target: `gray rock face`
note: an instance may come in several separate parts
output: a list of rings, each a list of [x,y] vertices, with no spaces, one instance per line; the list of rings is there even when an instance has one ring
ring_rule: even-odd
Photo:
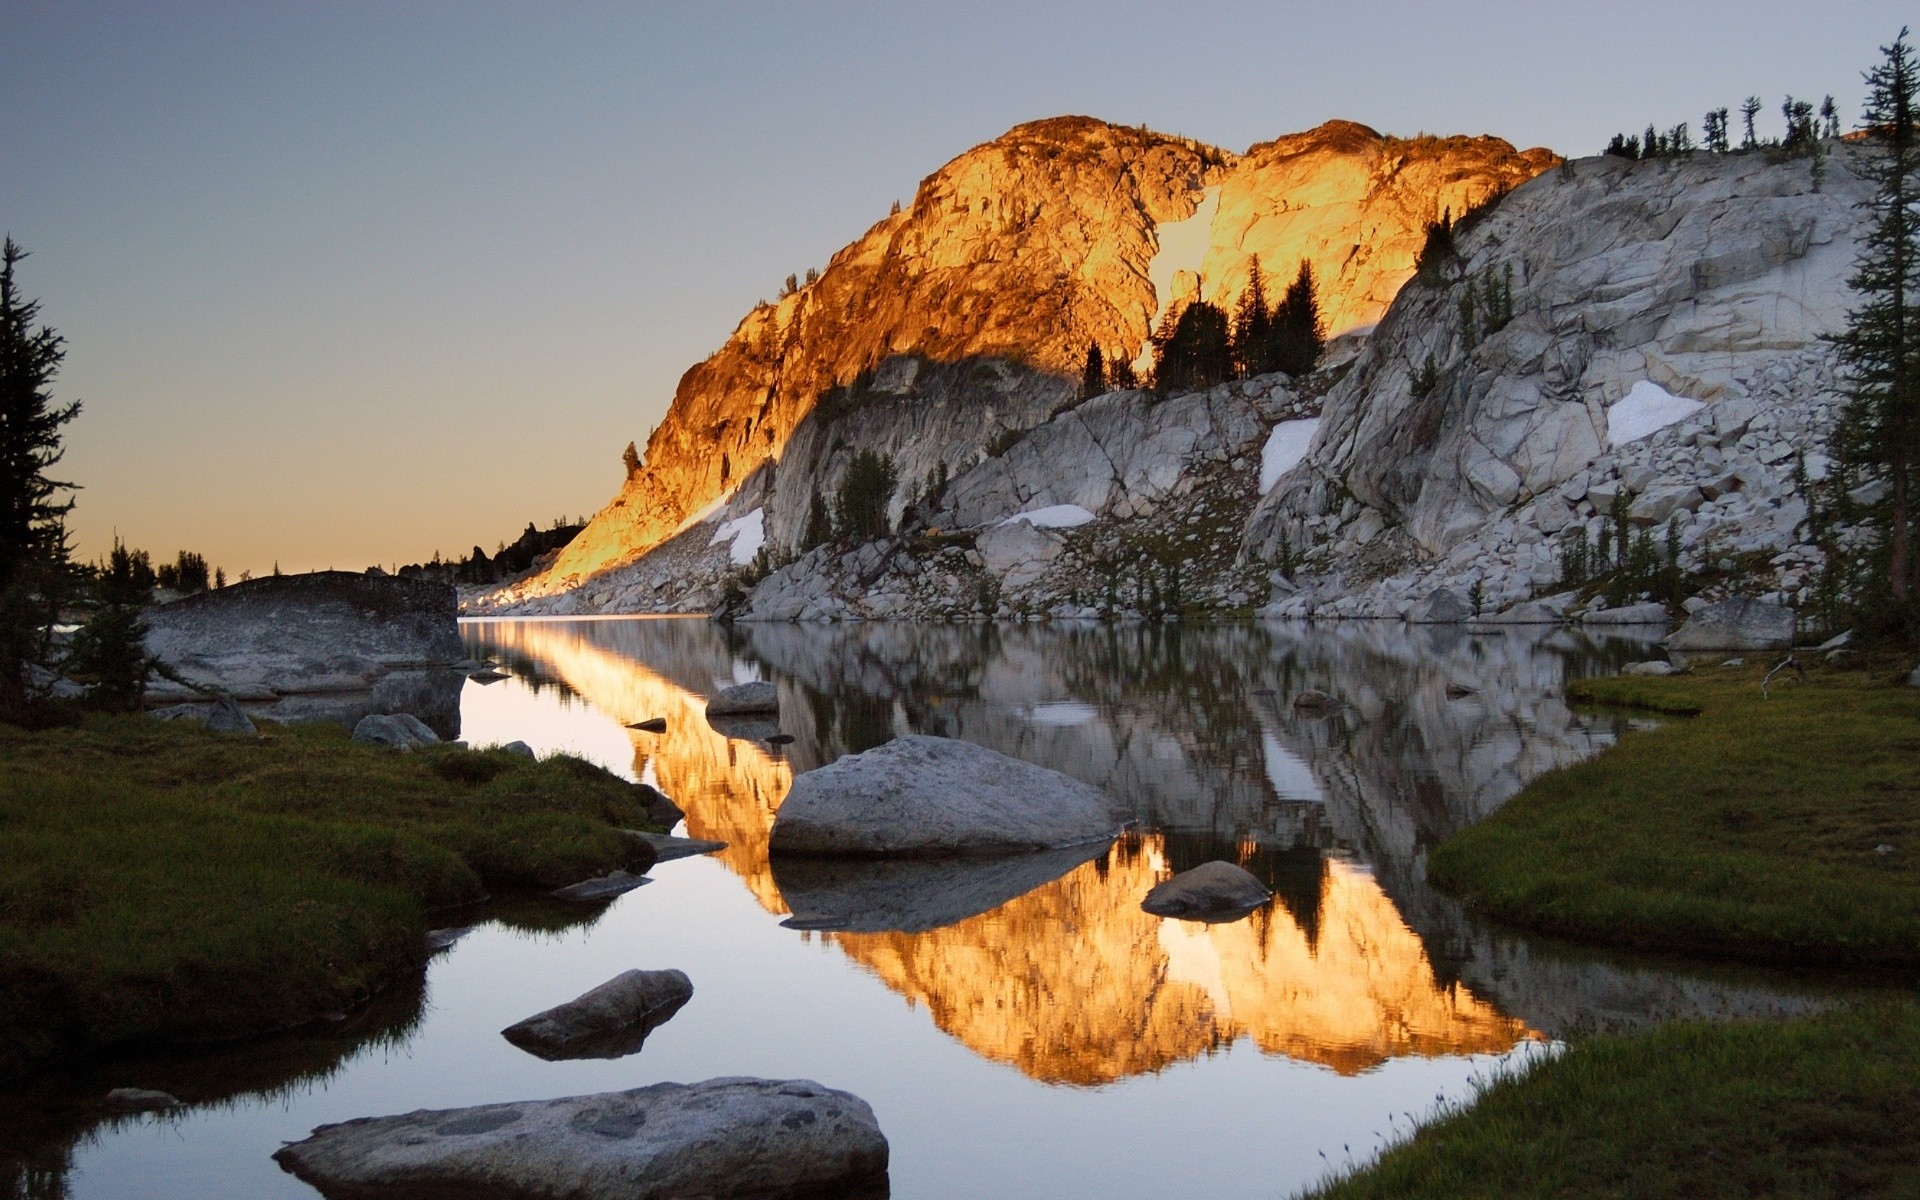
[[[367,692],[393,670],[457,663],[466,657],[459,635],[453,588],[395,577],[374,577],[344,572],[264,577],[146,609],[147,648],[193,685],[246,698]]]
[[[568,1002],[522,1020],[502,1031],[502,1036],[520,1048],[544,1059],[618,1058],[640,1051],[648,1033],[671,1018],[694,995],[691,981],[681,970],[635,970],[630,970]]]
[[[498,1195],[575,1200],[680,1200],[691,1197],[783,1198],[835,1192],[884,1179],[889,1149],[869,1106],[853,1095],[809,1082],[722,1078],[688,1085],[664,1083],[622,1092],[407,1114],[320,1126],[308,1139],[283,1148],[273,1156],[280,1166],[335,1200],[390,1195]]]
[[[746,715],[777,714],[779,710],[778,688],[772,682],[754,681],[723,689],[708,701],[706,712],[709,717]]]
[[[1103,794],[1063,774],[1012,759],[969,742],[911,734],[798,776],[773,823],[769,845],[775,854],[866,858],[1012,854],[1061,848],[1112,836],[1117,826]]]
[[[1667,640],[1670,649],[1684,651],[1719,650],[1777,650],[1790,648],[1797,627],[1793,610],[1759,600],[1734,598],[1699,609]]]
[[[1207,921],[1237,920],[1266,902],[1273,894],[1260,880],[1236,864],[1215,860],[1180,873],[1154,887],[1142,901],[1142,910],[1157,916]]]
[[[440,739],[420,721],[405,714],[390,715],[372,714],[364,717],[355,725],[352,736],[355,742],[405,751],[409,751],[418,746],[437,744]]]
[[[1410,622],[1421,624],[1455,624],[1466,620],[1473,614],[1464,600],[1451,590],[1442,588],[1436,590],[1425,600],[1409,611],[1407,618]]]
[[[1106,853],[1111,843],[1103,839],[1059,850],[992,858],[950,858],[902,860],[777,857],[772,862],[773,878],[792,914],[782,925],[798,929],[858,932],[921,932],[944,927],[994,909]]]

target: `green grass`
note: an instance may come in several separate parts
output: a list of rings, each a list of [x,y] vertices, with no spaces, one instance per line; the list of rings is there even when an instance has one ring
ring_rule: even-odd
[[[1501,1078],[1484,1088],[1473,1106],[1429,1123],[1374,1164],[1309,1194],[1319,1200],[1494,1197],[1646,1200],[1657,1197],[1914,1197],[1920,1188],[1920,1012],[1906,1005],[1843,1010],[1793,1021],[1722,1025],[1683,1023],[1632,1037],[1597,1036],[1518,1077]]]
[[[1595,942],[1781,962],[1843,962],[1908,966],[1920,962],[1920,690],[1889,685],[1880,672],[1817,670],[1808,683],[1775,680],[1770,700],[1760,694],[1760,671],[1710,671],[1688,676],[1591,680],[1569,691],[1572,699],[1699,715],[1670,721],[1654,731],[1632,732],[1596,758],[1538,779],[1501,810],[1435,849],[1429,878],[1482,912],[1519,926]]]
[[[358,745],[333,726],[267,727],[259,738],[219,737],[185,723],[96,716],[80,727],[31,733],[0,725],[0,1079],[48,1062],[132,1044],[242,1036],[349,1008],[420,963],[430,910],[477,900],[490,888],[563,885],[632,861],[637,844],[617,827],[644,827],[645,809],[634,787],[577,758],[531,759],[447,748],[405,755]]]

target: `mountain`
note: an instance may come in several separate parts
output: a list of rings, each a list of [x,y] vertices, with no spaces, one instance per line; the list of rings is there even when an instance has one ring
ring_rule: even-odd
[[[1089,343],[1100,345],[1108,358],[1138,359],[1155,322],[1171,303],[1199,297],[1232,306],[1256,258],[1270,278],[1290,280],[1303,258],[1313,265],[1331,334],[1377,322],[1411,271],[1428,222],[1521,184],[1559,161],[1545,149],[1520,152],[1496,137],[1391,139],[1352,122],[1333,122],[1234,154],[1194,141],[1078,116],[1027,123],[958,157],[923,181],[910,205],[886,217],[834,257],[816,279],[747,315],[721,349],[682,377],[670,409],[619,493],[546,572],[512,589],[515,601],[568,592],[660,545],[783,453],[796,429],[828,389],[865,382],[888,357],[912,354],[938,365],[990,359],[1023,371],[1076,381]]]

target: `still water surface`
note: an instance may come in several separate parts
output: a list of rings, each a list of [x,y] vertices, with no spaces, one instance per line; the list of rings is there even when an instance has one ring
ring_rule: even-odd
[[[566,750],[663,789],[687,813],[682,833],[729,842],[724,853],[656,866],[652,883],[589,915],[520,899],[468,916],[485,923],[432,963],[425,979],[340,1022],[245,1046],[88,1069],[0,1098],[0,1181],[31,1197],[313,1197],[267,1157],[317,1124],[371,1115],[739,1075],[813,1078],[871,1102],[892,1146],[892,1194],[899,1197],[1281,1197],[1375,1151],[1422,1115],[1582,1028],[1634,1026],[1675,1016],[1797,1011],[1811,1001],[1793,983],[1571,951],[1485,927],[1423,884],[1427,848],[1500,805],[1536,774],[1597,752],[1628,728],[1622,717],[1572,713],[1561,699],[1566,680],[1643,656],[1627,643],[1596,644],[1558,629],[1482,634],[1381,624],[1178,627],[868,625],[717,627],[700,620],[482,621],[464,626],[470,648],[513,678],[465,687],[461,735],[475,745],[523,739],[543,754]],[[768,861],[766,833],[794,775],[909,730],[962,738],[1080,777],[1110,794],[1134,829],[1108,849],[974,868],[900,866],[884,881]],[[637,1055],[615,1061],[543,1062],[510,1046],[497,1031],[633,967],[685,969],[696,995]],[[1155,881],[1214,857],[1239,861],[1275,888],[1273,904],[1232,925],[1160,921],[1137,907]],[[714,728],[702,705],[715,688],[755,677],[780,685],[781,719]],[[121,1084],[165,1088],[195,1103],[184,1114],[100,1121],[80,1103]],[[1296,714],[1288,698],[1312,686],[1343,701],[1332,715]],[[624,728],[652,716],[669,722],[661,736]]]

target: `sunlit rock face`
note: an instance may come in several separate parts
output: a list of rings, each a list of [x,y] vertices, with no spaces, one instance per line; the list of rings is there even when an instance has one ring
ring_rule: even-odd
[[[565,591],[656,546],[782,451],[820,394],[897,355],[915,353],[945,364],[972,357],[999,358],[1075,381],[1090,342],[1123,359],[1139,356],[1154,320],[1175,296],[1236,299],[1254,256],[1271,276],[1291,278],[1302,257],[1314,263],[1329,326],[1334,332],[1376,321],[1411,267],[1426,221],[1538,173],[1556,160],[1546,151],[1519,152],[1495,138],[1391,139],[1352,123],[1336,122],[1235,155],[1200,143],[1080,117],[1027,123],[962,155],[924,180],[911,202],[834,256],[816,281],[747,315],[721,350],[683,376],[667,416],[650,437],[642,466],[545,574],[519,592],[523,598]],[[1211,217],[1172,247],[1163,245],[1162,230],[1191,220],[1204,204]]]

